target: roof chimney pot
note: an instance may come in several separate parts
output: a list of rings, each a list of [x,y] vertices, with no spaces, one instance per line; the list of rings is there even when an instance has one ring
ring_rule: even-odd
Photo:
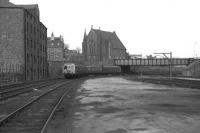
[[[52,42],[54,39],[54,33],[52,31],[51,38]]]

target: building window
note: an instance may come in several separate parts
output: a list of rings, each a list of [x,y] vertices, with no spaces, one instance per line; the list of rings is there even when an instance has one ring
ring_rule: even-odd
[[[36,28],[34,26],[34,35],[36,35]]]
[[[36,49],[37,45],[36,47],[36,42],[34,40],[34,47],[35,51]]]
[[[29,70],[27,68],[27,77],[29,77]]]
[[[28,49],[29,47],[29,41],[27,37],[26,41],[26,45]]]
[[[32,55],[31,53],[30,60],[31,65],[32,63]]]
[[[34,55],[34,63],[36,63],[36,57]]]
[[[28,65],[29,62],[29,54],[27,54],[26,59]]]
[[[36,76],[36,69],[34,69],[34,76]]]
[[[31,34],[33,29],[32,28],[32,23],[30,27],[30,30]]]
[[[27,21],[27,34],[29,30],[29,23]]]
[[[32,44],[32,38],[31,41],[31,49],[33,47]]]

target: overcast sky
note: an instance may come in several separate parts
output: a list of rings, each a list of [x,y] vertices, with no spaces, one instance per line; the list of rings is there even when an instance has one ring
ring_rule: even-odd
[[[48,29],[48,35],[50,35],[53,30],[55,36],[63,35],[66,43],[72,48],[81,47],[85,27],[88,34],[92,24],[94,28],[109,31],[115,31],[120,39],[127,49],[128,52],[132,54],[137,54],[148,55],[157,52],[173,52],[173,56],[178,57],[193,57],[200,56],[200,0],[9,0],[15,4],[39,4],[41,19]]]

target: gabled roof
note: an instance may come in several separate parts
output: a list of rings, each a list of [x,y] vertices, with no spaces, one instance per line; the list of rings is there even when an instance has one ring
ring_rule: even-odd
[[[22,7],[26,9],[33,9],[38,8],[38,4],[32,4],[28,5],[15,5],[18,7]]]
[[[121,41],[118,37],[115,32],[114,32],[111,37],[111,39],[110,39],[112,44],[114,44],[113,47],[114,48],[122,49],[126,49],[122,42]]]
[[[118,37],[115,32],[101,31],[103,30],[92,29],[95,33],[99,39],[108,40],[113,44],[113,46],[112,44],[113,48],[120,49],[126,49],[122,42],[121,41]]]
[[[15,6],[13,3],[9,2],[9,0],[0,0],[0,7],[10,7]]]
[[[51,37],[48,37],[47,41],[48,47],[60,47],[64,47],[64,42],[59,38],[61,37],[54,37],[54,40],[51,40]],[[52,42],[54,45],[52,46]],[[59,44],[59,45],[58,46],[58,44]]]
[[[100,30],[92,29],[96,34],[99,38],[100,37],[105,40],[110,38],[110,37],[112,34],[112,32],[104,31]]]
[[[35,8],[39,9],[38,4],[34,4],[24,5],[16,5],[10,2],[8,1],[10,0],[0,0],[0,7],[23,7],[25,9],[35,9]]]
[[[0,7],[9,8],[15,8],[13,7],[19,8],[23,8],[27,10],[33,10],[31,11],[32,15],[39,17],[39,13],[40,15],[39,10],[38,4],[23,5],[16,5],[10,2],[8,1],[10,0],[0,0]]]

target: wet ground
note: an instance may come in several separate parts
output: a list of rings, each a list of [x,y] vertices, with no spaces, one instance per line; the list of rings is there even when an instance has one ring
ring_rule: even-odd
[[[90,79],[86,81],[69,96],[66,99],[55,115],[49,127],[47,132],[51,133],[200,133],[200,90],[195,89],[172,87],[161,85],[157,85],[128,80],[122,77],[108,77],[106,78],[102,78]]]

